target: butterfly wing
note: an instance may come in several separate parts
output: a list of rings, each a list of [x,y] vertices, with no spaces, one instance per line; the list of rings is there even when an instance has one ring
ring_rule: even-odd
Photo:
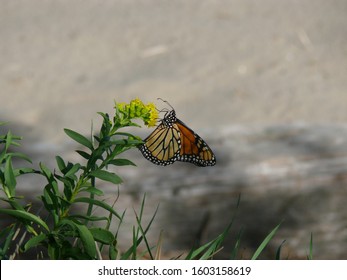
[[[215,155],[205,141],[198,135],[194,131],[189,128],[181,121],[177,119],[175,125],[180,133],[180,140],[181,146],[179,155],[176,160],[193,163],[194,164],[202,167],[215,165],[216,163]]]
[[[144,140],[145,143],[139,146],[139,148],[144,157],[149,160],[153,163],[159,165],[167,165],[171,164],[176,161],[178,156],[180,152],[181,142],[180,133],[175,125],[168,126],[162,123]]]
[[[140,145],[139,148],[145,158],[158,165],[168,165],[173,163],[176,161],[182,161],[192,163],[198,166],[211,166],[216,164],[215,156],[210,148],[203,139],[192,130],[186,126],[183,122],[176,118],[175,111],[173,110],[167,112],[160,125],[144,140],[144,144]]]

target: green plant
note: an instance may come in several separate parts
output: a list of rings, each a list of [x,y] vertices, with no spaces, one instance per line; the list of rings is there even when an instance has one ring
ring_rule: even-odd
[[[128,249],[121,252],[118,246],[118,231],[124,219],[125,211],[121,213],[114,210],[114,204],[110,205],[102,199],[103,192],[97,185],[98,179],[116,185],[120,184],[122,180],[119,175],[109,170],[111,166],[136,165],[129,160],[121,157],[122,153],[143,143],[141,139],[131,134],[122,132],[122,128],[139,125],[132,120],[139,117],[147,126],[154,126],[158,117],[158,112],[153,104],[144,105],[138,98],[127,104],[116,104],[114,117],[104,113],[98,113],[102,118],[102,123],[98,132],[89,138],[69,129],[64,130],[67,135],[84,148],[75,151],[84,159],[84,163],[66,162],[61,156],[56,156],[57,170],[52,171],[41,162],[38,170],[30,167],[15,167],[20,159],[32,164],[31,159],[21,152],[14,152],[13,148],[18,147],[21,137],[14,135],[9,131],[5,134],[0,136],[0,182],[3,195],[0,199],[2,203],[0,214],[11,216],[15,222],[0,230],[0,259],[8,259],[15,258],[18,254],[27,252],[35,249],[37,253],[37,258],[60,259],[103,259],[106,254],[108,259],[137,259],[142,258],[144,254],[151,259],[161,259],[161,233],[156,246],[151,246],[146,236],[158,211],[157,207],[149,223],[144,227],[143,216],[146,196],[144,196],[139,212],[134,210],[137,222],[132,231],[132,243]],[[17,195],[16,190],[18,177],[28,174],[35,174],[45,179],[45,185],[39,198],[42,204],[42,210],[37,213],[33,213],[31,204],[25,204],[24,198]],[[224,232],[208,243],[190,251],[184,259],[212,259],[222,248],[222,244],[232,227],[232,221]],[[118,222],[118,228],[115,232],[111,232],[110,227],[112,222]],[[256,258],[273,235],[271,235],[253,257]],[[232,256],[235,257],[240,243],[238,238]],[[103,214],[95,214],[94,208],[103,208]],[[139,247],[142,243],[146,248],[144,252],[139,252]],[[81,204],[86,206],[85,213],[81,212]],[[0,123],[0,127],[4,127],[5,123]]]
[[[77,151],[85,160],[85,164],[66,162],[60,156],[56,157],[58,172],[52,171],[41,162],[39,171],[31,168],[13,168],[13,158],[19,158],[31,162],[29,158],[23,154],[9,151],[12,146],[19,146],[20,137],[13,135],[10,131],[0,137],[0,143],[3,147],[0,156],[0,181],[5,197],[1,197],[1,201],[8,203],[8,208],[1,207],[0,213],[9,215],[15,218],[15,223],[8,226],[0,232],[0,237],[3,237],[0,254],[1,259],[7,258],[12,238],[20,226],[24,226],[26,235],[30,238],[21,246],[20,251],[25,252],[34,247],[42,246],[49,259],[94,259],[101,258],[101,252],[105,245],[109,247],[108,254],[110,258],[128,258],[127,254],[119,257],[117,246],[117,233],[113,234],[109,229],[112,220],[116,218],[121,224],[125,213],[117,213],[112,206],[101,199],[96,199],[104,194],[96,185],[97,179],[109,182],[116,185],[121,183],[122,179],[116,174],[108,170],[110,166],[136,165],[132,162],[119,156],[124,152],[142,143],[141,139],[130,134],[119,130],[125,127],[132,126],[139,126],[131,120],[139,117],[147,124],[152,124],[157,115],[155,109],[152,104],[145,105],[137,99],[128,104],[117,104],[114,117],[110,118],[108,114],[99,113],[103,120],[100,130],[93,138],[89,139],[74,131],[65,128],[65,133],[74,140],[83,146],[84,150]],[[41,217],[30,212],[30,205],[22,206],[21,197],[16,196],[17,177],[29,173],[35,173],[43,176],[47,181],[40,198],[47,213],[46,217]],[[75,213],[74,208],[85,203],[88,207],[85,214]],[[107,215],[96,215],[92,212],[94,207],[103,208]],[[137,233],[133,238],[136,245],[142,241],[141,234]],[[104,222],[104,227],[93,226],[97,222]]]

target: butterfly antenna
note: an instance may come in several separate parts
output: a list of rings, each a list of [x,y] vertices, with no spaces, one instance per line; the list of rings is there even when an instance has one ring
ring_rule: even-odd
[[[157,100],[160,100],[164,102],[170,106],[173,111],[174,109],[168,101],[164,100],[161,98],[157,98]]]

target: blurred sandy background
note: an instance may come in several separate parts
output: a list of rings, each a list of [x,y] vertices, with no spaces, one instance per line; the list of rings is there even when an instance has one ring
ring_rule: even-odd
[[[11,122],[13,132],[24,136],[23,149],[32,156],[54,166],[54,156],[76,148],[63,132],[65,127],[89,134],[91,121],[97,121],[96,111],[112,112],[114,100],[126,102],[137,96],[146,102],[155,101],[159,107],[163,105],[155,100],[158,96],[167,100],[174,106],[179,117],[207,140],[227,126],[257,126],[294,123],[319,124],[347,124],[347,0],[304,0],[282,1],[275,0],[187,1],[132,0],[114,1],[82,0],[38,1],[13,0],[0,2],[0,120]],[[144,130],[138,134],[147,135],[149,131]]]
[[[62,127],[78,128],[89,132],[90,119],[95,118],[95,111],[112,111],[113,100],[126,101],[137,96],[149,102],[161,97],[170,101],[181,118],[197,129],[204,126],[221,126],[227,124],[303,122],[347,122],[347,84],[347,2],[315,0],[281,1],[272,0],[256,1],[153,1],[149,0],[141,1],[24,1],[0,1],[0,56],[1,118],[30,127],[34,135],[40,135],[40,140],[60,145],[63,137]]]

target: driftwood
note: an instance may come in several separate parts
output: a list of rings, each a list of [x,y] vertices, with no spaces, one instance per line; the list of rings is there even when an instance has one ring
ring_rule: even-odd
[[[249,258],[268,233],[277,225],[282,222],[279,230],[261,257],[274,259],[276,251],[283,241],[282,258],[304,258],[308,255],[311,233],[313,237],[314,259],[347,259],[347,165],[347,126],[339,125],[298,125],[259,126],[214,128],[210,131],[199,131],[216,153],[217,166],[201,168],[187,163],[178,163],[165,167],[157,166],[144,159],[139,151],[131,151],[125,156],[138,164],[138,167],[120,167],[116,171],[126,182],[119,186],[120,196],[115,207],[121,212],[127,208],[126,215],[119,234],[119,246],[124,249],[130,244],[132,237],[132,227],[135,223],[134,208],[138,213],[144,193],[146,197],[144,217],[144,227],[152,217],[159,204],[159,209],[147,236],[151,245],[156,245],[161,231],[163,231],[162,258],[176,257],[188,251],[193,245],[202,244],[218,236],[234,218],[233,226],[223,249],[218,257],[228,259],[237,236],[241,232],[240,258]],[[105,191],[107,201],[111,203],[117,198],[117,186],[104,184],[99,187]],[[45,151],[36,161],[47,161]],[[31,196],[36,197],[40,191],[36,192],[32,189],[28,189]],[[39,186],[26,178],[29,186]],[[70,146],[61,148],[65,151],[72,150]],[[53,158],[50,166],[54,166]],[[239,197],[241,202],[237,208]],[[114,229],[119,225],[115,224]]]
[[[216,167],[199,168],[186,163],[179,163],[166,167],[155,166],[141,157],[139,153],[128,154],[134,161],[140,163],[139,168],[126,169],[125,184],[120,187],[121,196],[117,204],[119,208],[128,207],[128,218],[132,217],[132,206],[137,209],[144,193],[146,193],[146,221],[150,219],[159,203],[159,210],[149,235],[152,244],[156,244],[160,230],[164,230],[163,251],[169,256],[175,256],[190,249],[194,244],[207,242],[221,233],[235,216],[231,234],[220,257],[225,259],[229,256],[237,235],[242,230],[241,245],[239,257],[248,258],[270,231],[282,221],[280,229],[264,254],[263,258],[274,258],[276,250],[285,239],[286,241],[282,249],[282,258],[306,258],[309,252],[311,232],[313,236],[314,259],[347,259],[347,184],[347,127],[342,125],[303,125],[284,125],[261,127],[227,127],[220,131],[204,131],[209,144],[216,152],[217,162]],[[123,240],[130,239],[128,225],[124,225]],[[241,196],[240,204],[237,209],[238,196]]]

